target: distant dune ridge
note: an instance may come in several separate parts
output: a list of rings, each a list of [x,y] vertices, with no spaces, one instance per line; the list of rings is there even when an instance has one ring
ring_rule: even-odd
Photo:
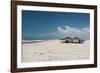
[[[89,59],[90,54],[89,50],[90,52],[90,42],[89,40],[85,40],[84,43],[79,44],[73,43],[62,43],[61,40],[49,40],[45,41],[41,41],[43,42],[38,41],[37,43],[31,42],[32,43],[26,42],[28,43],[22,43],[22,62],[40,62],[45,61],[43,62],[48,61],[60,61],[75,60],[80,60]]]
[[[42,42],[44,40],[22,40],[22,43],[33,43]]]

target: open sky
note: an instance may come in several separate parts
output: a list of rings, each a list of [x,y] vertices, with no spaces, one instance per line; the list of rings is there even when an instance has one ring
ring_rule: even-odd
[[[63,37],[67,36],[77,36],[76,34],[78,34],[78,37],[80,35],[87,32],[87,34],[86,34],[82,36],[87,36],[86,38],[86,40],[88,36],[89,37],[89,35],[88,35],[89,33],[90,17],[89,13],[79,13],[63,12],[56,12],[40,11],[35,11],[23,10],[22,13],[22,35],[23,39],[27,39],[31,38],[32,39],[36,39],[37,36],[39,40],[39,37],[50,38],[50,37],[55,38],[62,38],[63,35]],[[74,34],[76,30],[77,33],[75,34],[73,35],[73,32]]]

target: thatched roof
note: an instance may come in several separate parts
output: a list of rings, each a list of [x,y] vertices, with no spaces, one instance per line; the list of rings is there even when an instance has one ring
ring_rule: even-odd
[[[84,40],[77,37],[72,38],[74,39],[77,40],[75,39],[79,40],[84,41]]]
[[[72,39],[71,37],[66,37],[60,40]]]
[[[66,37],[63,39],[73,39],[70,37]]]
[[[72,39],[79,39],[81,38],[75,37]]]
[[[81,39],[78,37],[70,38],[72,37],[66,37],[60,40],[72,39],[73,41],[74,39],[77,40],[75,39],[80,40],[84,41],[85,40]]]

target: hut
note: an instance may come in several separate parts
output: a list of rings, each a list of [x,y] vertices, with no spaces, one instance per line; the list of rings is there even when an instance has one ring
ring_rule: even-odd
[[[72,43],[73,42],[71,37],[66,37],[63,39],[61,39],[63,43]]]
[[[84,40],[81,39],[77,37],[73,37],[75,38],[72,38],[73,43],[83,43]]]

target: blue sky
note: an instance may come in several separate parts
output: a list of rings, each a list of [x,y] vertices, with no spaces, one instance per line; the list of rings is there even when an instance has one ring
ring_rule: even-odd
[[[62,29],[66,29],[65,25],[66,26],[77,29],[89,28],[90,20],[89,22],[90,18],[90,17],[88,13],[77,13],[61,12],[56,12],[40,11],[33,11],[23,10],[22,13],[22,28],[23,38],[26,37],[28,38],[37,37],[42,36],[40,35],[41,33],[43,38],[44,37],[45,37],[45,33],[46,35],[47,36],[48,32],[49,34],[49,38],[51,36],[52,37],[52,35],[50,35],[52,32],[53,34],[53,38],[54,37],[54,33],[55,33],[58,32],[59,28]],[[47,39],[48,37],[46,37]]]

